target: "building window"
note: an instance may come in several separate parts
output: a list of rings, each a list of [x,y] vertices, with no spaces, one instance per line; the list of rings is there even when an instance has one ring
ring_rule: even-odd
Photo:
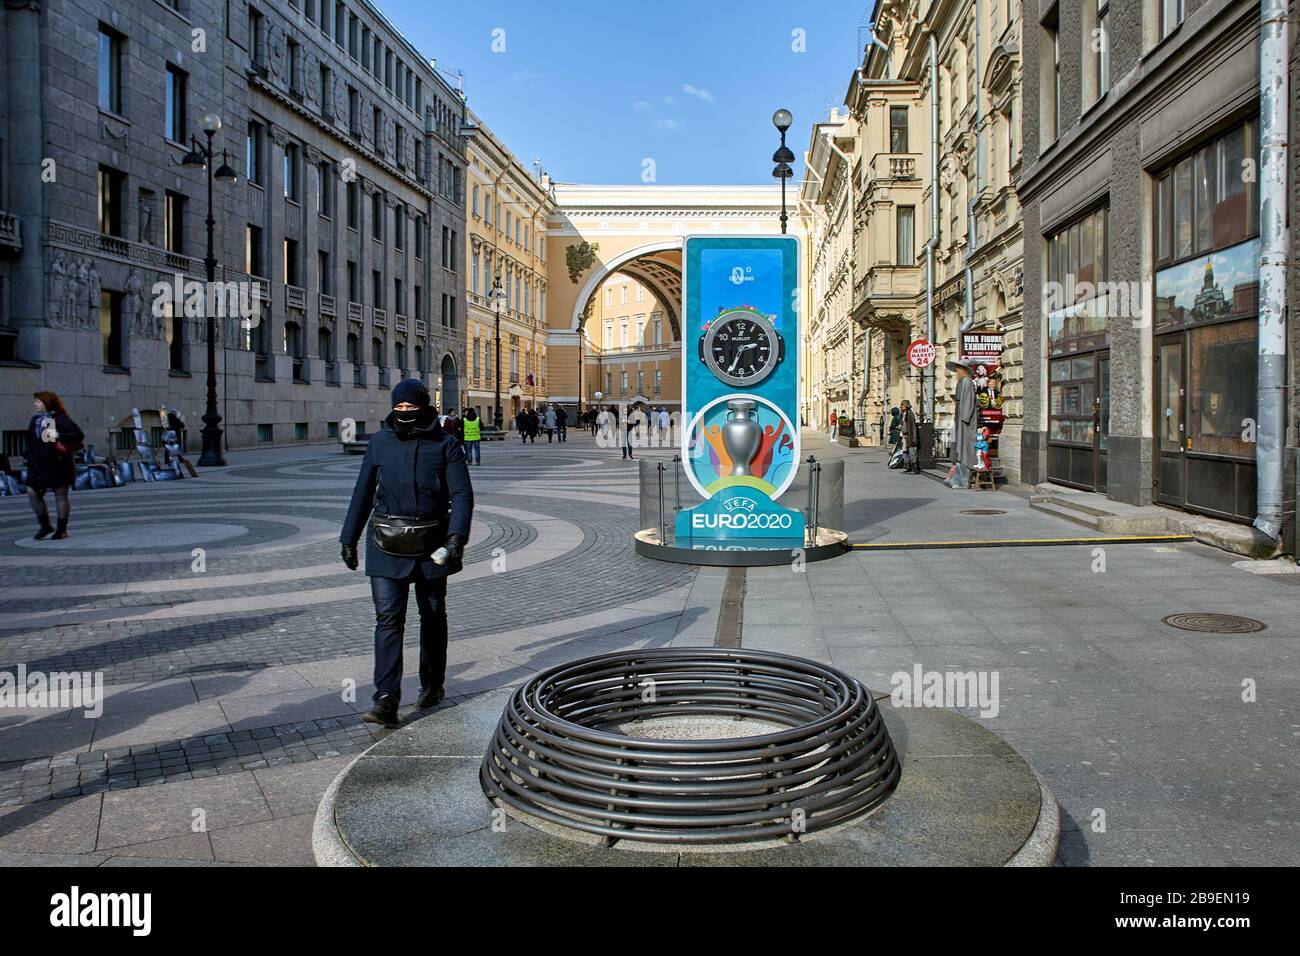
[[[103,290],[100,297],[100,326],[103,345],[103,362],[106,367],[125,368],[125,349],[121,293]]]
[[[332,72],[329,67],[322,64],[319,69],[320,103],[322,116],[328,121],[333,119],[333,103]]]
[[[424,319],[422,288],[418,285],[413,286],[413,294],[414,298],[413,303],[413,314],[418,319]]]
[[[328,295],[333,295],[332,279],[330,265],[330,257],[328,251],[318,250],[317,288],[319,292]]]
[[[394,277],[394,313],[401,315],[405,315],[405,306],[403,280],[399,277]]]
[[[166,121],[166,136],[174,142],[184,143],[187,137],[186,118],[186,98],[187,74],[172,64],[168,64],[166,68],[167,75],[165,97]]]
[[[1184,20],[1184,0],[1156,0],[1159,12],[1159,38],[1163,39],[1173,32]]]
[[[286,237],[283,242],[283,282],[289,286],[301,286],[299,255],[299,248],[297,240]]]
[[[378,270],[372,270],[372,306],[376,309],[384,309],[384,288],[382,280],[382,273]]]
[[[908,135],[908,108],[904,106],[891,106],[889,114],[890,130],[890,152],[900,154],[909,152]]]
[[[305,362],[303,337],[301,327],[297,322],[289,321],[284,324],[284,336],[283,345],[285,353],[291,357],[292,379],[294,383],[302,383],[306,381],[304,373]]]
[[[1112,306],[1102,285],[1108,281],[1108,207],[1102,206],[1052,234],[1047,241],[1047,279],[1045,309],[1047,313],[1049,349],[1052,356],[1105,346],[1107,339],[1107,316]]]
[[[300,44],[291,38],[287,42],[289,65],[289,79],[290,93],[300,100],[303,95],[303,89],[301,69],[302,55]]]
[[[100,23],[98,37],[98,96],[99,108],[117,114],[122,114],[122,64],[124,40],[123,36],[105,25]]]
[[[120,237],[124,235],[123,207],[123,197],[125,193],[125,175],[117,170],[101,165],[98,176],[98,221],[99,231],[103,234]]]
[[[471,211],[473,215],[480,216],[480,185],[474,184],[471,191],[472,200],[471,205]]]
[[[373,193],[371,202],[372,208],[371,212],[372,216],[372,237],[377,240],[382,240],[384,235],[384,205],[382,195],[378,192]]]
[[[348,301],[360,303],[358,264],[352,260],[347,261],[347,283]]]
[[[265,277],[262,230],[259,226],[249,224],[246,229],[246,257],[245,270],[250,276]]]
[[[359,136],[361,131],[359,117],[359,95],[358,90],[354,87],[348,86],[348,117],[349,131],[354,137]]]
[[[902,266],[911,266],[915,264],[914,225],[915,206],[898,206],[896,216],[896,264]]]
[[[1054,143],[1059,136],[1061,119],[1061,68],[1058,8],[1054,7],[1042,26],[1042,54],[1039,61],[1046,64],[1050,72],[1046,72],[1042,86],[1041,101],[1040,105],[1042,137],[1044,144]]]
[[[265,32],[264,17],[252,6],[248,7],[249,53],[251,63],[265,70]]]
[[[1097,0],[1096,25],[1094,34],[1095,66],[1097,73],[1097,91],[1098,97],[1104,96],[1110,88],[1109,13],[1110,0]]]
[[[414,255],[417,260],[423,260],[425,253],[425,232],[426,228],[424,216],[418,214],[414,219],[414,234],[415,242]]]
[[[1157,265],[1165,266],[1236,244],[1259,234],[1257,187],[1252,176],[1245,173],[1259,168],[1257,121],[1252,119],[1202,146],[1157,175],[1155,189],[1154,232]]]
[[[346,186],[347,220],[347,226],[351,229],[355,230],[359,228],[359,184],[354,180],[350,180]]]
[[[333,185],[331,164],[327,162],[322,162],[318,165],[317,188],[317,198],[318,214],[327,217],[332,216],[332,203]]]
[[[249,183],[262,184],[262,160],[264,129],[260,123],[250,121],[246,138],[246,178]]]
[[[164,231],[165,247],[169,252],[180,254],[185,253],[184,230],[184,221],[185,197],[168,190],[165,195],[165,214]]]
[[[400,372],[400,378],[404,380],[407,376],[406,351],[406,346],[404,342],[399,340],[395,344],[395,363]]]
[[[396,250],[401,251],[405,249],[405,209],[404,205],[398,204],[394,210],[394,244]]]
[[[284,156],[284,194],[285,198],[295,202],[300,201],[300,183],[299,179],[300,149],[296,143],[289,143],[285,145]]]

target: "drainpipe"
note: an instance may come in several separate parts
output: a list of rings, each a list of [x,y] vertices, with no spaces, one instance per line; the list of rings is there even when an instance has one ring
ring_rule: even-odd
[[[983,141],[981,132],[982,108],[980,45],[981,40],[980,27],[981,10],[979,0],[975,1],[975,18],[974,51],[976,86],[974,91],[975,103],[974,125],[976,142],[976,159],[974,180],[970,188],[967,209],[967,231],[968,245],[965,260],[965,317],[958,334],[968,331],[975,323],[974,283],[971,262],[974,257],[977,239],[975,208],[980,189],[983,160]],[[959,337],[958,346],[960,352],[961,342]]]
[[[939,122],[937,43],[934,33],[928,30],[931,114],[930,121],[930,182],[931,188],[930,217],[931,221],[930,236],[925,247],[926,265],[926,340],[934,345],[934,318],[935,252],[939,237],[938,181]],[[933,363],[922,372],[922,403],[924,419],[929,422],[933,433],[935,394],[935,371]],[[930,448],[922,448],[922,457],[929,461]]]
[[[1284,513],[1283,493],[1286,396],[1286,266],[1289,254],[1289,236],[1287,220],[1288,58],[1289,34],[1286,0],[1262,0],[1260,54],[1261,134],[1260,203],[1261,247],[1259,265],[1258,360],[1258,408],[1256,464],[1257,484],[1257,515],[1252,525],[1275,542],[1279,539]]]

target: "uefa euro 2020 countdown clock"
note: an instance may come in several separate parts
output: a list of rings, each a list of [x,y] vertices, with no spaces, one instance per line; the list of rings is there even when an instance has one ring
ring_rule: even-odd
[[[752,308],[744,306],[720,313],[710,324],[708,330],[699,340],[699,357],[720,381],[736,387],[749,387],[760,383],[771,374],[784,357],[784,341],[767,316]]]

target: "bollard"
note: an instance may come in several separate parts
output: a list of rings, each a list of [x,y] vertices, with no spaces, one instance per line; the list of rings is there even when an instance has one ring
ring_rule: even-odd
[[[814,462],[810,467],[810,491],[812,499],[812,537],[811,542],[814,546],[817,542],[819,522],[820,492],[820,480],[821,464]]]
[[[657,465],[658,504],[659,510],[659,543],[662,545],[666,544],[665,499],[664,484],[664,473],[666,466],[661,460]]]

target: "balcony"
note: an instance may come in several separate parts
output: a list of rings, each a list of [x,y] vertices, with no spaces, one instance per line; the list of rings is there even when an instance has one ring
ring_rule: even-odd
[[[16,215],[0,211],[0,248],[15,252],[22,252],[21,222]]]
[[[364,322],[364,313],[362,304],[356,302],[348,301],[348,320],[360,324]]]
[[[910,179],[915,178],[915,167],[916,163],[915,158],[892,156],[888,158],[888,169],[890,177],[896,179]]]
[[[320,292],[318,307],[320,316],[332,318],[336,316],[336,303],[334,297]]]
[[[371,312],[373,325],[377,328],[387,328],[387,311],[372,307]]]
[[[305,311],[305,291],[302,287],[294,285],[286,285],[286,307],[296,309],[301,311]]]

